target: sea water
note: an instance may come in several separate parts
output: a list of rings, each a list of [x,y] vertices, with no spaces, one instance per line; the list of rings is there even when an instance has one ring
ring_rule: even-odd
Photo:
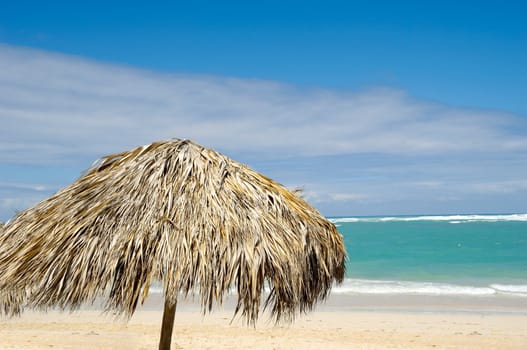
[[[340,217],[330,218],[343,236],[348,255],[346,266],[346,277],[343,284],[334,288],[333,293],[451,295],[485,296],[502,295],[527,297],[527,214],[514,214],[512,215],[461,215],[366,217]]]

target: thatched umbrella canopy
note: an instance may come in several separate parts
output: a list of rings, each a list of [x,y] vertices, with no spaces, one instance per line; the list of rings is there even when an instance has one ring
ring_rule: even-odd
[[[277,319],[292,319],[299,312],[310,310],[316,301],[326,298],[334,281],[343,280],[345,252],[342,238],[334,226],[301,198],[274,181],[225,156],[187,140],[172,140],[152,144],[105,157],[75,182],[33,207],[19,213],[7,223],[0,234],[0,312],[10,316],[18,314],[24,308],[46,309],[53,307],[74,310],[84,303],[92,303],[99,297],[106,299],[106,309],[130,317],[147,296],[152,281],[162,281],[165,301],[161,348],[169,348],[176,303],[179,295],[197,295],[202,304],[203,312],[210,311],[214,304],[221,304],[224,294],[234,287],[238,295],[236,313],[241,312],[249,322],[255,322],[258,316],[264,284],[271,290],[265,303]]]

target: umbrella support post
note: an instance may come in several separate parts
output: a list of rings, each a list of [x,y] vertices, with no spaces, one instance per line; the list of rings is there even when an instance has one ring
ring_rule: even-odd
[[[161,334],[159,346],[159,350],[170,350],[171,345],[171,341],[175,316],[176,307],[176,303],[171,303],[165,299],[163,317],[161,330]]]

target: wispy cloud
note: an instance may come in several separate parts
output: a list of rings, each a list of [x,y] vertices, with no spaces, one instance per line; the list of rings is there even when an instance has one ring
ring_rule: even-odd
[[[515,193],[520,192],[527,191],[527,180],[511,180],[509,181],[491,181],[475,183],[471,184],[467,186],[467,190],[479,193],[494,194],[500,194]]]
[[[86,157],[91,158],[156,140],[177,137],[194,139],[201,143],[229,152],[247,152],[275,157],[344,154],[366,152],[380,152],[396,154],[412,154],[481,151],[522,151],[527,149],[526,135],[514,131],[527,128],[526,120],[505,112],[457,108],[416,99],[397,89],[380,88],[356,92],[298,88],[270,81],[191,75],[175,75],[147,71],[125,66],[111,65],[85,59],[12,46],[0,45],[0,118],[2,125],[0,132],[0,161],[29,163],[64,162]]]
[[[98,157],[161,139],[190,138],[233,156],[251,160],[251,165],[286,183],[295,183],[305,188],[304,197],[330,214],[416,213],[527,210],[525,201],[527,169],[524,159],[527,152],[527,118],[503,111],[463,108],[415,98],[398,89],[381,87],[367,90],[347,91],[297,87],[273,81],[194,75],[177,75],[103,63],[82,58],[0,44],[0,164],[17,164],[25,169],[21,180],[14,173],[8,177],[0,175],[0,219],[5,219],[71,181],[73,168],[82,169]],[[55,167],[57,176],[68,173],[58,180],[50,169],[46,180],[30,172],[35,163]]]
[[[303,193],[303,197],[307,200],[312,203],[323,203],[345,201],[351,201],[355,202],[363,200],[368,198],[368,196],[364,194],[358,193],[333,192],[321,191],[314,191],[310,190]]]
[[[444,184],[443,182],[435,180],[425,180],[421,181],[418,181],[408,184],[415,187],[420,188],[436,189],[441,188]]]
[[[0,181],[0,188],[14,190],[26,190],[38,192],[47,191],[51,190],[48,186],[40,184],[17,183],[8,182],[4,182]]]

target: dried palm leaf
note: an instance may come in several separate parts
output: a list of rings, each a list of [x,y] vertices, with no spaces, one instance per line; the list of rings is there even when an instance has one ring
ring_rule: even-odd
[[[248,322],[257,321],[264,285],[269,287],[266,303],[277,320],[292,320],[298,312],[310,310],[317,300],[326,298],[334,281],[341,282],[343,277],[345,253],[342,238],[335,227],[299,196],[276,182],[225,156],[187,140],[173,140],[154,143],[125,152],[108,156],[90,168],[81,178],[35,206],[19,213],[0,230],[0,311],[10,315],[19,313],[24,307],[45,309],[52,307],[74,310],[84,303],[92,303],[101,296],[106,302],[106,309],[130,317],[147,296],[152,280],[163,283],[165,302],[165,316],[173,315],[178,298],[182,295],[197,295],[204,312],[210,311],[215,304],[221,304],[224,295],[234,288],[239,296],[235,314],[241,312]],[[170,316],[167,322],[171,334]]]

